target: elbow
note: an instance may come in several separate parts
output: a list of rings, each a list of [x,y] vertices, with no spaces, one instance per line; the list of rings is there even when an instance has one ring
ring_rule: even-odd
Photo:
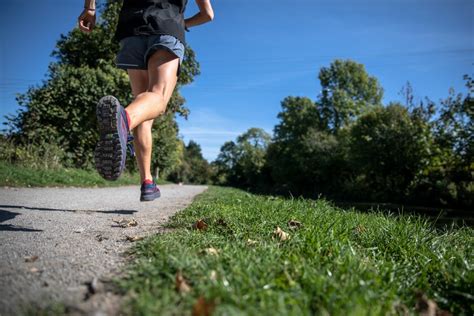
[[[207,21],[208,22],[213,21],[214,17],[214,12],[212,11],[208,11],[210,12],[206,12],[203,14]]]

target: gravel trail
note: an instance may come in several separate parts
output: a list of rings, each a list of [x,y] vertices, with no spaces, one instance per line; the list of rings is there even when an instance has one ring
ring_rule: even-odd
[[[147,236],[158,232],[168,218],[191,203],[194,197],[206,190],[206,186],[189,186],[161,185],[162,197],[154,202],[143,203],[139,202],[139,187],[101,188],[0,188],[0,315],[16,315],[26,308],[43,308],[53,303],[61,302],[67,306],[71,314],[106,315],[116,313],[118,297],[105,290],[108,280],[119,272],[126,260],[124,253],[132,244],[126,236]],[[92,295],[90,299],[85,299],[90,291],[86,283],[94,282],[94,289],[101,295]],[[132,218],[138,225],[133,226]]]

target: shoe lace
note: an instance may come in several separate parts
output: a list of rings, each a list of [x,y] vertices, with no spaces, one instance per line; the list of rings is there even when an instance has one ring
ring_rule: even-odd
[[[129,134],[127,137],[127,147],[129,151],[131,156],[133,157],[135,156],[135,152],[133,144],[134,137],[133,136]]]

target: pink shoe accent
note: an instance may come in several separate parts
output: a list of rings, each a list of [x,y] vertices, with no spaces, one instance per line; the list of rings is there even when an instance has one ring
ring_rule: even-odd
[[[130,130],[130,126],[131,120],[130,122],[130,117],[126,109],[124,110],[125,112],[127,121],[127,125],[129,128]]]

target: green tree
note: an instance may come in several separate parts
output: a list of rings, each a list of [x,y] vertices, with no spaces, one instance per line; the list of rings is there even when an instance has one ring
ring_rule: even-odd
[[[336,60],[328,67],[324,67],[320,70],[319,75],[322,91],[319,102],[317,104],[321,119],[321,124],[333,133],[337,133],[340,128],[346,126],[355,120],[360,115],[366,112],[372,108],[381,105],[383,94],[383,90],[375,77],[368,75],[363,65],[350,60]]]
[[[365,188],[365,196],[378,201],[404,201],[408,195],[410,186],[417,176],[429,162],[430,150],[433,141],[429,125],[424,121],[415,116],[411,116],[408,110],[400,104],[390,104],[389,106],[378,108],[360,117],[351,130],[351,160],[361,178],[359,185]]]
[[[323,128],[320,124],[320,116],[317,110],[317,106],[311,99],[304,97],[294,97],[288,96],[281,103],[282,110],[276,117],[281,121],[274,127],[275,139],[282,142],[289,142],[298,140],[306,134],[309,129],[316,128],[316,129]]]
[[[273,143],[269,146],[267,156],[267,163],[274,181],[276,190],[281,193],[297,195],[301,194],[316,196],[321,193],[330,194],[341,191],[336,189],[343,180],[341,176],[346,173],[346,167],[344,162],[346,150],[342,141],[346,134],[341,132],[336,135],[331,135],[322,123],[317,104],[307,98],[296,97],[287,97],[282,102],[282,111],[278,114],[279,122],[275,127],[275,134]]]
[[[456,92],[451,88],[447,99],[441,100],[436,119],[430,122],[434,138],[429,163],[418,176],[412,188],[412,197],[422,201],[426,204],[433,203],[445,205],[464,207],[471,207],[474,203],[474,127],[473,123],[474,111],[474,98],[472,94],[473,82],[472,78],[466,75],[465,78],[468,91],[466,95]],[[417,107],[416,113],[424,112]],[[431,107],[436,107],[433,101]]]
[[[203,157],[202,152],[200,145],[192,140],[191,139],[186,147],[181,143],[183,148],[181,162],[178,168],[171,174],[169,178],[171,181],[188,183],[199,184],[205,184],[210,183],[212,175],[212,169],[207,160]]]
[[[271,136],[262,129],[256,128],[251,128],[237,138],[236,142],[227,142],[221,147],[221,151],[214,164],[217,169],[217,178],[226,183],[232,185],[252,189],[260,189],[268,179],[268,175],[264,173],[266,164],[266,152],[271,140]]]
[[[19,95],[17,99],[21,109],[17,115],[8,117],[9,124],[17,142],[40,144],[46,142],[58,144],[66,153],[66,162],[78,167],[92,167],[92,153],[98,138],[96,129],[95,104],[104,95],[114,95],[124,104],[130,103],[133,97],[131,93],[127,73],[115,67],[114,62],[118,46],[113,36],[121,1],[108,0],[100,5],[101,14],[95,29],[91,34],[84,34],[76,28],[66,35],[61,35],[53,54],[58,60],[50,65],[47,76],[41,85],[29,89],[25,94]],[[188,111],[184,106],[184,99],[179,93],[179,87],[192,81],[194,76],[199,73],[199,67],[193,51],[188,47],[182,67],[182,72],[179,78],[178,87],[175,91],[168,106],[168,114],[156,120],[154,126],[154,145],[153,168],[158,168],[165,174],[176,168],[178,149],[177,126],[175,122],[174,113],[187,116]]]

